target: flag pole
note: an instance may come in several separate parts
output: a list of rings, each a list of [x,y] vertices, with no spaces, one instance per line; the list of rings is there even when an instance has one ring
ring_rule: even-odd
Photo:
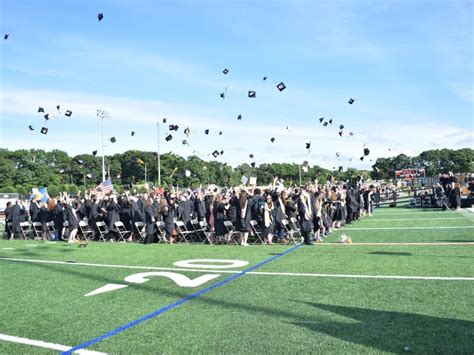
[[[161,174],[160,155],[160,136],[159,123],[159,119],[157,122],[157,159],[158,185],[160,188],[161,184]]]

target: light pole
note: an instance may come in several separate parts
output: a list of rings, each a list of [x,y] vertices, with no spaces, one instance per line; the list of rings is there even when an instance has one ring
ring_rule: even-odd
[[[110,113],[107,111],[97,109],[97,118],[98,116],[101,120],[101,130],[102,136],[101,134],[102,150],[102,181],[105,181],[105,168],[104,149],[104,126],[103,124],[104,118],[108,118],[110,117]]]
[[[159,125],[159,121],[157,121],[157,159],[158,185],[160,188],[161,184],[161,174],[160,157],[160,134]]]

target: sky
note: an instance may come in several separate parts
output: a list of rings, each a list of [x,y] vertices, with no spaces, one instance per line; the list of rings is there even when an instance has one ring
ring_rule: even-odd
[[[194,154],[205,160],[217,160],[235,166],[253,161],[248,156],[253,153],[256,164],[277,162],[300,163],[304,161],[331,169],[338,166],[370,169],[378,157],[388,157],[400,154],[415,155],[429,149],[474,147],[474,33],[473,29],[474,1],[454,0],[390,0],[386,1],[342,0],[313,1],[309,0],[165,0],[0,0],[0,146],[11,150],[32,148],[50,150],[61,149],[73,156],[102,148],[101,121],[97,116],[97,109],[108,111],[111,117],[104,119],[105,155],[121,153],[131,149],[158,151],[158,122],[160,153],[171,152],[186,157]],[[171,132],[173,139],[167,142],[168,124],[178,124],[179,132]],[[47,121],[37,111],[40,106],[56,118]],[[370,155],[360,162],[364,146],[370,148]],[[334,123],[325,127],[318,122],[321,116]],[[280,92],[275,86],[283,81],[287,88]],[[247,98],[248,90],[256,90],[256,98]],[[223,155],[215,159],[211,152],[224,150]],[[338,135],[339,125],[344,125],[343,137]],[[40,134],[41,126],[49,129],[47,135]],[[64,116],[65,109],[74,112],[70,118]],[[187,126],[191,132],[188,138],[183,132]],[[104,19],[98,22],[97,13],[103,13]],[[181,144],[185,138],[190,145]]]

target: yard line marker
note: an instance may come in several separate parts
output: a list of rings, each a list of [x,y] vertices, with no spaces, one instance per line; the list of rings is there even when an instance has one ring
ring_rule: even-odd
[[[25,244],[25,246],[33,247],[37,247],[39,245],[37,244]]]
[[[0,334],[0,340],[15,343],[33,346],[49,349],[61,351],[67,351],[72,349],[72,347],[66,346],[64,345],[47,342],[25,338],[3,334]],[[88,350],[78,350],[73,352],[77,354],[94,355],[105,355],[106,353]]]
[[[287,250],[261,262],[245,270],[239,272],[219,282],[213,284],[199,291],[185,297],[173,303],[159,309],[153,312],[115,329],[96,338],[81,344],[67,351],[63,352],[63,354],[70,354],[78,350],[83,349],[120,333],[126,330],[150,319],[153,319],[161,314],[173,309],[198,297],[209,292],[230,282],[276,259],[286,255],[302,247],[302,244],[298,244]]]
[[[449,226],[427,227],[368,227],[354,228],[350,228],[344,227],[343,230],[379,230],[410,230],[414,229],[419,230],[443,229],[473,229],[474,225],[470,225],[472,226]]]

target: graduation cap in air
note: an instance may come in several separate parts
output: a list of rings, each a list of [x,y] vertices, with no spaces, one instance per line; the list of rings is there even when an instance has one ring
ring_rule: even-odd
[[[9,34],[4,34],[4,40],[7,40],[9,36]]]
[[[237,118],[239,120],[243,119],[242,118],[242,116],[240,113]]]
[[[338,169],[339,172],[342,172],[343,170],[343,166],[339,166]]]
[[[331,118],[329,121],[329,124],[332,124],[333,122],[333,120]]]
[[[59,112],[60,112],[60,105],[57,105],[56,107]]]
[[[43,107],[38,107],[38,113],[44,113],[45,112]]]
[[[276,86],[277,88],[280,92],[286,89],[286,85],[282,82],[281,82]]]
[[[163,118],[163,122],[162,120],[163,124],[167,123],[167,118]]]
[[[324,117],[320,117],[322,118],[319,118],[319,122],[322,123],[324,121]]]
[[[53,115],[47,114],[45,115],[44,116],[45,120],[53,119],[55,117],[51,116]]]
[[[65,112],[65,116],[70,117],[72,115],[72,111],[68,110]]]
[[[220,155],[223,155],[224,153],[224,151],[222,149],[220,152]]]
[[[116,142],[116,138],[115,137],[111,137],[110,140],[111,143],[115,143]]]
[[[171,134],[167,135],[169,136],[166,136],[165,140],[168,141],[169,141],[173,138]]]
[[[310,164],[309,163],[308,161],[303,161],[303,164],[302,165],[306,167]]]
[[[253,154],[249,154],[249,158],[253,159],[254,157],[254,155]]]
[[[348,102],[348,103],[352,105],[355,101],[353,98],[350,98]]]
[[[267,80],[267,76],[264,76],[263,79],[263,81],[266,81]]]
[[[174,125],[169,125],[169,130],[172,131],[177,131],[179,127],[180,126]]]
[[[220,97],[223,99],[225,99],[225,94],[223,91],[221,94],[220,92]]]
[[[28,126],[31,131],[33,131],[34,130],[34,126],[32,125],[30,125]]]
[[[328,122],[324,122],[323,125],[324,126],[326,127],[328,124]]]
[[[273,143],[275,140],[275,138],[273,137],[269,140]]]
[[[226,68],[223,70],[223,74],[227,75],[229,72],[230,71]]]
[[[92,179],[92,175],[93,174],[89,173],[87,175],[86,173],[86,177],[89,179]]]
[[[364,148],[364,156],[368,156],[370,154],[370,150],[368,148]]]
[[[223,132],[221,131],[220,130],[219,135],[222,135]]]
[[[219,156],[219,152],[216,150],[211,154],[216,158]]]
[[[188,137],[190,133],[190,130],[188,126],[184,131],[184,134]]]
[[[134,136],[135,134],[135,132],[133,130],[131,133],[131,136]]]
[[[97,150],[94,150],[92,153],[93,156],[96,156],[97,154]]]
[[[364,157],[362,157],[364,156],[360,157],[360,160],[363,161]]]
[[[204,133],[207,135],[209,134],[209,129],[205,129]]]
[[[344,125],[341,124],[339,127],[340,130],[344,129]]]
[[[342,137],[343,133],[342,129],[341,131],[338,132],[339,136]]]
[[[256,167],[256,163],[254,162],[253,162],[250,164],[252,168],[255,168]]]
[[[306,149],[309,150],[311,146],[311,142],[307,142],[309,143],[306,143]]]
[[[339,157],[340,157],[340,153],[338,152],[336,152],[336,156]]]
[[[349,135],[352,136],[355,134],[353,132],[349,132]]]
[[[41,132],[41,133],[46,135],[48,131],[48,128],[46,127],[42,127]]]
[[[182,144],[184,145],[188,145],[190,144],[186,141],[188,140],[182,140]]]
[[[256,91],[248,91],[248,97],[251,98],[256,98]]]
[[[97,16],[99,22],[103,19],[104,15],[103,17],[103,13],[99,13]]]

